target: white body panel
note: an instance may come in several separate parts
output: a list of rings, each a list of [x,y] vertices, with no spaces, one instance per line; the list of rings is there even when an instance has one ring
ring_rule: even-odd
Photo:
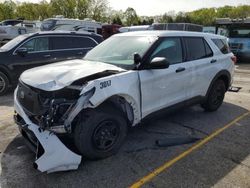
[[[150,70],[145,70],[139,71],[141,85],[142,101],[142,118],[154,112],[177,103],[183,101],[187,99],[187,90],[189,89],[192,82],[193,75],[192,74],[192,62],[187,63],[182,63],[170,65],[168,69]],[[185,68],[186,70],[182,72],[176,73],[177,68]]]
[[[89,107],[93,108],[98,106],[99,105],[107,99],[115,95],[124,97],[127,101],[132,106],[134,114],[134,120],[133,125],[135,125],[140,122],[141,118],[140,101],[140,88],[138,75],[138,71],[130,71],[122,73],[98,79],[91,82],[89,87],[91,88],[95,87],[95,90],[96,88],[94,95],[88,100],[94,105]],[[103,89],[100,88],[100,83],[104,81],[109,81],[107,80],[111,80],[111,86]]]
[[[192,70],[193,78],[190,91],[189,89],[188,92],[188,98],[191,98],[197,96],[205,96],[210,85],[213,79],[216,75],[216,74],[222,70],[226,70],[231,74],[231,78],[233,78],[234,68],[234,64],[231,59],[233,55],[232,53],[226,54],[222,54],[219,49],[217,49],[216,45],[212,42],[210,38],[205,37],[205,38],[208,43],[212,48],[211,48],[213,52],[214,56],[193,61],[192,60],[193,66]],[[211,61],[216,61],[212,64]]]

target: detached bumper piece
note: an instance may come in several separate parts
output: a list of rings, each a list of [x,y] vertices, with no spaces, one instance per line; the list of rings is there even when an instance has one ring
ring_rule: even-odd
[[[15,118],[15,120],[23,132],[23,135],[30,143],[31,148],[36,148],[36,160],[33,166],[42,172],[52,173],[50,172],[74,170],[77,169],[81,161],[81,156],[73,152],[66,147],[55,134],[46,130],[42,130],[39,126],[33,123],[25,113],[21,106],[16,97],[16,92],[15,90],[14,107],[18,115]]]

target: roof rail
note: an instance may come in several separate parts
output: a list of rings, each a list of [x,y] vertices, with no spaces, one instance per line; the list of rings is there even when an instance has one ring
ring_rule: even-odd
[[[226,24],[241,24],[250,23],[250,17],[246,18],[239,18],[235,19],[225,18],[216,18],[216,24],[220,25],[221,23],[221,25]]]

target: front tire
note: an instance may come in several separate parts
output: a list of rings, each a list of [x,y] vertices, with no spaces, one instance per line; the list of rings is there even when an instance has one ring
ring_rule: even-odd
[[[0,72],[0,96],[4,95],[8,90],[9,86],[9,82],[8,78],[4,73]]]
[[[215,111],[222,105],[224,98],[226,90],[226,87],[224,81],[219,79],[214,82],[211,89],[208,94],[207,98],[205,102],[201,104],[201,107],[205,109],[205,110],[210,112]]]
[[[83,112],[82,113],[77,125],[74,131],[74,136],[75,144],[80,153],[84,156],[90,159],[100,159],[108,157],[117,153],[122,144],[126,137],[127,133],[127,123],[121,112],[114,108],[105,107],[107,108],[102,108],[102,110],[98,109],[89,109]]]

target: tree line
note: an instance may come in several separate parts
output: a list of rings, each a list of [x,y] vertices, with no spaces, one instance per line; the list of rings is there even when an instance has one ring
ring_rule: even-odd
[[[205,8],[197,10],[190,12],[181,12],[175,13],[174,11],[168,12],[162,15],[150,16],[139,16],[136,12],[132,7],[128,7],[125,11],[119,10],[121,11],[114,10],[110,8],[107,0],[52,0],[48,2],[44,0],[39,3],[30,3],[26,2],[20,3],[16,3],[11,0],[6,1],[0,3],[0,20],[13,19],[19,18],[29,20],[41,20],[52,17],[56,15],[62,15],[68,18],[77,18],[79,19],[90,18],[97,21],[105,23],[113,23],[122,25],[126,26],[135,25],[146,25],[154,23],[152,22],[165,23],[171,23],[175,22],[180,23],[193,23],[208,26],[215,24],[215,18],[223,18],[227,17],[232,18],[243,18],[250,17],[250,5],[241,5],[236,7],[230,6],[226,6],[218,8]]]

